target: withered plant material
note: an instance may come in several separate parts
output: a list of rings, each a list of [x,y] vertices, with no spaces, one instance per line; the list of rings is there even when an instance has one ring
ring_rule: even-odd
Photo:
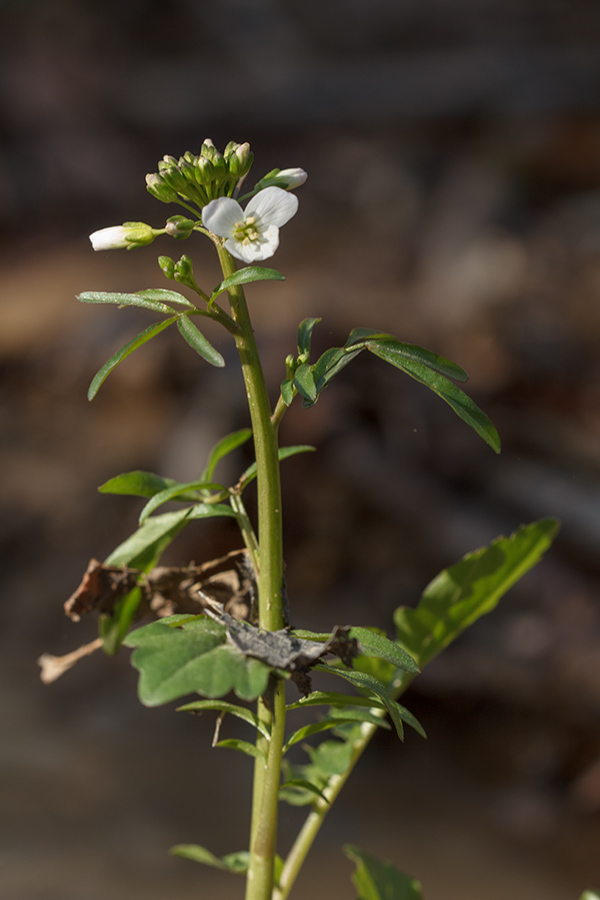
[[[142,589],[142,598],[136,617],[143,618],[149,615],[159,618],[176,614],[196,614],[203,611],[206,605],[205,596],[219,603],[234,618],[250,618],[255,597],[256,587],[251,563],[246,550],[236,550],[218,559],[182,567],[158,566],[146,574],[140,570],[122,566],[108,566],[95,559],[91,560],[80,585],[64,605],[65,613],[74,621],[79,621],[82,614],[94,612],[110,615],[114,613],[115,605],[137,585]]]
[[[41,669],[40,678],[44,684],[50,684],[56,680],[81,659],[93,653],[102,646],[102,638],[98,638],[93,641],[68,654],[59,657],[45,653],[40,656],[37,661]]]
[[[359,652],[357,639],[349,637],[350,626],[335,626],[327,641],[321,642],[299,638],[286,629],[274,632],[267,632],[245,621],[236,620],[215,602],[208,602],[205,613],[226,626],[228,638],[244,655],[258,659],[275,668],[289,672],[298,689],[306,696],[311,691],[310,669],[326,655],[331,654],[338,656],[346,666],[352,667],[352,660]]]

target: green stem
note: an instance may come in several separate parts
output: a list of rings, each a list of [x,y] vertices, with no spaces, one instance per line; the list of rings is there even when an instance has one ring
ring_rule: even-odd
[[[238,329],[234,336],[242,368],[252,426],[257,468],[258,534],[260,561],[258,576],[259,626],[268,631],[280,630],[284,625],[282,588],[283,570],[282,515],[277,436],[277,424],[271,421],[271,411],[266,384],[242,286],[236,285],[228,289],[232,317]],[[270,900],[273,888],[273,868],[276,842],[278,794],[285,720],[284,686],[279,680],[272,694],[272,705],[268,705],[266,697],[258,700],[258,716],[271,729],[266,768],[259,759],[255,765],[249,866],[246,885],[246,900]],[[236,271],[234,260],[220,242],[215,242],[225,279]],[[265,739],[259,734],[256,744],[264,750]]]
[[[377,726],[368,722],[362,725],[360,738],[354,742],[353,752],[348,767],[344,773],[331,776],[327,785],[323,790],[323,798],[319,798],[314,805],[313,811],[308,815],[284,863],[278,886],[273,893],[274,900],[286,900],[308,853],[327,815],[363,753],[377,730]],[[405,675],[400,677],[393,694],[395,700],[405,691],[413,680],[413,675]],[[385,710],[373,709],[375,715],[385,716]]]

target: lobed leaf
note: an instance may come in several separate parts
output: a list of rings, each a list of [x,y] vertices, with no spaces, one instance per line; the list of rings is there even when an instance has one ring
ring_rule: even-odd
[[[189,618],[171,617],[151,623],[130,633],[123,642],[134,649],[132,664],[140,673],[138,693],[142,704],[149,706],[160,705],[194,692],[209,698],[221,697],[233,690],[243,700],[253,700],[265,691],[271,668],[261,661],[245,656],[227,641],[227,632],[224,626],[204,616]]]
[[[352,876],[352,880],[358,892],[357,900],[423,900],[422,888],[419,882],[400,872],[390,862],[382,862],[371,854],[354,845],[346,845],[343,849],[345,854],[355,865],[355,871]]]
[[[449,404],[456,414],[479,434],[496,453],[500,453],[500,439],[494,426],[482,410],[459,388],[438,372],[433,371],[429,366],[417,361],[399,355],[396,351],[388,349],[385,343],[372,342],[367,344],[367,348],[375,355],[399,369],[420,383],[426,386]]]
[[[178,316],[174,316],[160,322],[147,328],[127,343],[108,360],[95,375],[88,390],[88,399],[91,400],[95,397],[99,389],[110,373],[128,356],[135,350],[156,336],[180,318]]]
[[[220,460],[248,441],[252,435],[252,429],[248,428],[244,428],[228,435],[221,439],[214,445],[209,454],[207,464],[202,474],[202,478],[208,480],[212,479],[216,467]]]
[[[416,609],[399,607],[394,615],[399,642],[422,667],[426,664],[478,618],[494,609],[502,596],[528,571],[537,564],[556,536],[559,527],[556,519],[542,519],[519,529],[510,536],[498,538],[488,546],[468,554],[456,564],[440,573],[426,588]]]
[[[225,361],[223,357],[212,345],[194,324],[190,320],[189,316],[183,315],[177,318],[177,325],[178,329],[185,340],[202,358],[215,367],[225,367]]]
[[[259,266],[250,266],[238,270],[223,280],[213,291],[210,298],[209,305],[222,293],[231,287],[248,283],[267,280],[285,280],[285,276],[276,270]]]

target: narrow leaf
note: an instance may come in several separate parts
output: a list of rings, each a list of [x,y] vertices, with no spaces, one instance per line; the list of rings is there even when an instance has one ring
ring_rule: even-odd
[[[262,761],[266,767],[266,758],[263,752],[255,745],[246,741],[237,739],[226,739],[215,744],[215,747],[221,748],[232,749],[238,751]]]
[[[368,349],[375,355],[399,369],[420,383],[425,385],[450,405],[457,415],[471,427],[489,444],[496,453],[500,453],[500,441],[497,431],[489,419],[477,405],[460,389],[446,378],[422,363],[407,359],[394,352],[386,350],[386,345],[374,342],[367,345]]]
[[[103,382],[113,370],[118,365],[129,355],[139,347],[156,336],[179,319],[175,316],[147,328],[126,344],[105,363],[93,378],[88,391],[88,399],[92,400],[96,395]]]
[[[207,710],[215,710],[232,715],[246,722],[255,728],[268,740],[270,740],[270,733],[266,726],[262,723],[258,716],[250,710],[224,701],[214,700],[199,700],[179,707],[177,711],[190,712],[195,712]]]
[[[247,442],[252,435],[252,431],[249,427],[232,433],[219,440],[210,451],[207,464],[202,475],[206,480],[211,480],[213,476],[215,469],[220,460],[236,449],[240,446]]]
[[[423,900],[422,888],[419,882],[400,872],[390,862],[382,862],[371,854],[353,845],[347,845],[343,848],[345,854],[356,866],[352,879],[358,893],[358,900]]]
[[[422,668],[427,663],[481,616],[492,611],[503,595],[539,561],[552,542],[558,531],[558,522],[553,519],[543,519],[519,529],[509,537],[500,537],[488,546],[467,555],[453,566],[442,571],[426,588],[416,609],[399,607],[394,615],[399,643],[406,649]]]
[[[141,568],[146,568],[140,561],[146,555],[158,544],[165,539],[172,538],[183,528],[190,513],[189,508],[184,510],[153,517],[147,521],[113,551],[105,561],[109,565],[126,565]]]
[[[287,447],[279,448],[278,453],[278,458],[280,462],[296,454],[307,452],[314,452],[316,448],[310,445],[296,445]],[[256,461],[245,470],[240,479],[244,484],[245,487],[256,477],[257,471]]]
[[[210,304],[223,292],[229,288],[234,286],[258,281],[271,280],[285,280],[285,276],[276,270],[258,266],[250,266],[238,270],[223,280],[213,291],[210,298]]]
[[[361,652],[368,656],[376,657],[391,663],[397,667],[413,674],[417,674],[420,670],[416,663],[411,656],[395,643],[378,633],[369,629],[360,627],[352,627],[349,634],[350,638],[356,638],[359,642]]]
[[[170,849],[170,853],[175,856],[184,858],[236,874],[246,874],[249,862],[249,855],[248,851],[240,851],[228,854],[220,858],[216,857],[213,853],[200,845],[183,844],[174,846]]]
[[[145,297],[143,292],[133,294],[123,293],[91,292],[85,292],[76,296],[80,302],[89,303],[112,304],[121,307],[128,306],[145,308],[155,312],[166,313],[172,315],[175,311],[170,307],[156,298]]]
[[[191,309],[195,309],[194,304],[189,301],[186,297],[179,293],[168,289],[148,289],[137,292],[137,296],[148,300],[166,303],[175,303],[187,307]]]
[[[358,349],[331,348],[323,354],[315,364],[313,368],[313,374],[318,395],[322,391],[333,378],[361,352],[363,348],[359,347]]]
[[[306,400],[312,403],[317,399],[317,390],[311,366],[307,364],[301,364],[295,372],[294,381],[294,385],[299,394]]]
[[[212,345],[199,330],[190,320],[189,316],[184,315],[177,318],[177,326],[181,334],[189,345],[204,359],[212,365],[216,367],[221,367],[225,366],[225,361],[223,357]]]
[[[395,356],[399,359],[420,363],[441,374],[460,382],[465,382],[469,379],[467,373],[457,364],[437,354],[415,345],[400,342],[389,338],[377,344],[380,350],[386,353],[389,358],[385,361],[389,361]],[[366,344],[367,348],[371,349],[372,337]]]
[[[200,500],[197,491],[217,491],[222,492],[227,490],[222,485],[202,480],[198,481],[185,483],[177,483],[168,487],[152,496],[148,503],[144,506],[139,518],[139,524],[141,524],[160,506],[169,501],[176,499],[184,502]]]
[[[296,791],[300,792],[307,791],[316,795],[329,804],[329,800],[320,788],[307,780],[303,779],[292,779],[283,783],[280,787],[280,798],[285,800],[290,803],[294,804],[294,799],[293,795]]]
[[[395,341],[394,336],[377,330],[366,328],[356,328],[351,331],[347,340],[344,346],[347,348],[351,347],[356,344],[364,342],[368,340],[375,341]]]
[[[350,707],[385,708],[385,705],[378,698],[351,695],[335,692],[313,691],[306,697],[287,706],[288,710],[298,709],[309,706],[325,705],[342,708]]]
[[[289,378],[282,381],[280,388],[282,398],[288,408],[290,406],[294,398],[295,394],[294,382],[293,378]]]
[[[389,724],[383,719],[375,716],[365,711],[356,710],[356,715],[349,714],[347,715],[341,714],[310,724],[299,729],[288,738],[283,748],[284,755],[294,745],[312,735],[336,728],[345,723],[368,722],[380,727],[389,728]]]
[[[153,473],[137,470],[116,476],[102,484],[97,490],[102,493],[146,497],[151,497],[164,490],[177,484],[174,479],[164,478]]]
[[[322,318],[305,318],[300,324],[298,328],[297,341],[298,354],[308,356],[310,353],[312,333],[315,325],[321,322]]]

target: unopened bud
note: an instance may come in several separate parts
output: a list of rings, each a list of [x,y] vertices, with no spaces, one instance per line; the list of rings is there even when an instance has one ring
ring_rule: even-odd
[[[146,176],[146,184],[148,192],[157,199],[166,203],[177,201],[177,194],[171,187],[167,185],[161,174],[151,173]]]
[[[181,215],[176,215],[168,219],[165,228],[166,233],[170,236],[179,239],[186,239],[191,235],[195,222]]]
[[[90,235],[90,240],[95,251],[113,249],[130,249],[152,243],[155,237],[155,233],[151,226],[140,222],[127,222],[120,226],[112,226],[96,231]]]
[[[158,256],[158,262],[159,266],[164,274],[169,280],[173,280],[175,276],[174,272],[175,266],[173,259],[168,256]]]
[[[191,258],[187,255],[184,254],[174,266],[174,278],[177,282],[188,283],[193,282],[193,266]]]
[[[297,167],[280,170],[277,175],[277,182],[284,182],[284,185],[287,190],[292,190],[302,185],[307,180],[308,174],[301,168]]]

